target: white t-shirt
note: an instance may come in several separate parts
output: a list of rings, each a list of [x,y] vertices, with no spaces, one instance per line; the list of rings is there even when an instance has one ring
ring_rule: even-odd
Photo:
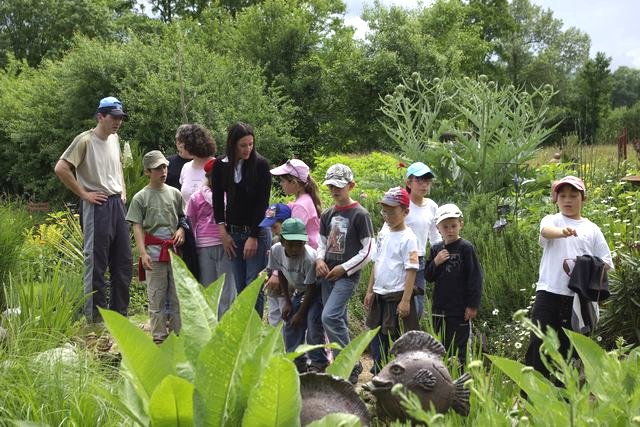
[[[436,227],[435,217],[438,206],[432,199],[423,199],[427,202],[423,206],[419,206],[410,201],[409,213],[405,219],[405,223],[416,235],[418,247],[418,256],[425,256],[427,240],[431,246],[443,240]]]
[[[396,231],[391,231],[389,228],[381,230],[376,240],[377,246],[372,258],[375,263],[375,279],[373,288],[373,292],[381,295],[404,290],[407,269],[418,269],[419,265],[418,258],[417,240],[415,234],[410,228],[406,227],[404,230]]]
[[[181,193],[183,200],[183,207],[187,204],[192,195],[206,182],[206,173],[203,168],[195,168],[193,165],[193,161],[185,163],[181,171],[179,181],[181,185]]]
[[[432,199],[424,199],[424,206],[419,206],[410,201],[409,212],[405,219],[405,225],[409,227],[414,233],[417,239],[418,256],[425,256],[427,243],[428,241],[431,246],[443,240],[437,229],[435,218],[438,206]],[[385,221],[380,233],[390,231]]]
[[[572,260],[581,255],[589,255],[599,257],[613,269],[613,264],[610,250],[604,237],[599,227],[587,219],[574,220],[559,213],[545,216],[540,223],[540,232],[545,227],[573,227],[578,235],[564,238],[546,239],[540,233],[539,242],[543,249],[543,253],[539,269],[539,277],[536,290],[542,290],[561,295],[573,296],[574,292],[568,289],[569,276],[563,269],[563,263],[565,259]],[[574,266],[570,260],[569,265]]]
[[[316,283],[316,271],[315,267],[316,255],[316,251],[307,244],[305,244],[305,252],[304,256],[292,258],[286,256],[284,248],[280,242],[273,245],[269,253],[268,269],[279,271],[287,279],[290,289],[294,289],[304,291],[307,285]]]

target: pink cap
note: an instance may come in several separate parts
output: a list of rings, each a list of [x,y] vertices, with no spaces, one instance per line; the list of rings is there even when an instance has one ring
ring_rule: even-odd
[[[581,192],[585,198],[586,196],[586,188],[584,182],[579,178],[575,176],[570,175],[558,180],[553,182],[551,190],[551,194],[553,202],[557,202],[558,191],[560,187],[565,184],[569,184],[570,185]]]
[[[290,175],[298,179],[304,183],[308,182],[309,172],[309,168],[302,160],[296,159],[291,159],[282,165],[270,170],[270,173],[277,176],[282,175]]]

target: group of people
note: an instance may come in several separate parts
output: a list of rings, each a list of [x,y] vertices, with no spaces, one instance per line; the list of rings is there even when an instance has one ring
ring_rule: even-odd
[[[177,154],[168,159],[157,149],[144,154],[142,167],[150,183],[133,196],[128,211],[117,132],[127,115],[118,99],[109,96],[100,101],[96,114],[97,126],[77,136],[58,161],[54,170],[62,182],[82,200],[80,208],[84,237],[86,316],[89,322],[101,321],[97,307],[106,307],[127,315],[132,268],[129,223],[140,255],[139,275],[146,277],[151,331],[154,341],[162,343],[170,331],[180,332],[180,308],[171,270],[169,250],[178,250],[191,235],[194,239],[197,277],[205,287],[225,273],[218,315],[222,317],[237,295],[266,268],[268,277],[254,307],[262,318],[266,293],[268,304],[268,320],[273,326],[282,321],[286,351],[292,351],[302,343],[320,346],[295,360],[299,371],[322,372],[340,351],[322,348],[328,341],[344,347],[350,342],[346,305],[357,287],[363,267],[372,259],[374,264],[364,301],[368,328],[381,327],[371,344],[372,372],[377,373],[388,360],[390,344],[404,332],[418,328],[423,314],[426,282],[434,282],[431,311],[434,327],[464,368],[472,324],[480,305],[483,277],[482,269],[473,245],[459,235],[464,225],[462,212],[455,204],[438,205],[428,197],[435,176],[429,167],[419,161],[408,166],[405,185],[391,188],[378,200],[385,226],[375,235],[369,212],[349,195],[356,184],[351,168],[337,163],[327,169],[324,180],[335,205],[322,209],[318,187],[304,161],[294,158],[273,169],[256,150],[253,128],[239,121],[228,129],[224,154],[215,158],[216,142],[207,128],[197,124],[180,125],[176,133]],[[610,253],[599,228],[579,214],[587,192],[580,178],[568,177],[555,183],[551,191],[561,213],[543,218],[540,229],[540,242],[544,250],[532,319],[562,333],[573,293],[567,288],[568,277],[557,263],[584,254],[596,255],[612,266]],[[272,177],[277,177],[284,193],[295,199],[287,204],[270,202]],[[540,342],[533,336],[526,362],[544,372],[539,353]],[[362,370],[361,363],[354,366],[349,380],[354,384]],[[108,269],[110,288],[108,306],[105,274]]]

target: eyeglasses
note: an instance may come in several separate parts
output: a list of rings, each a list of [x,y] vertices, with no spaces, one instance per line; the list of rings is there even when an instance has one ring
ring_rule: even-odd
[[[288,174],[296,178],[301,181],[302,181],[302,178],[300,177],[296,168],[291,162],[291,160],[287,160],[286,163],[291,169],[291,172],[293,173]]]

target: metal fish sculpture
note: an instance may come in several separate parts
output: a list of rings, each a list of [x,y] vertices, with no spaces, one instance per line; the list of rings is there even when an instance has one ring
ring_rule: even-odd
[[[446,352],[444,346],[429,334],[422,331],[409,331],[401,336],[393,345],[389,353],[396,357],[391,361],[364,387],[376,397],[376,411],[378,416],[383,419],[392,420],[396,419],[405,420],[409,418],[401,404],[399,398],[390,392],[395,384],[401,384],[419,397],[423,408],[428,409],[432,403],[437,412],[444,413],[450,408],[464,416],[469,415],[469,390],[464,388],[464,383],[471,378],[467,373],[463,375],[455,381],[452,381],[450,374],[442,360]]]
[[[365,427],[370,425],[370,417],[366,405],[360,398],[351,384],[343,379],[328,374],[312,373],[300,374],[300,388],[302,400],[302,407],[300,417],[301,425],[304,426],[312,422],[320,419],[327,415],[337,413],[344,413],[356,415],[360,420],[361,425]]]

